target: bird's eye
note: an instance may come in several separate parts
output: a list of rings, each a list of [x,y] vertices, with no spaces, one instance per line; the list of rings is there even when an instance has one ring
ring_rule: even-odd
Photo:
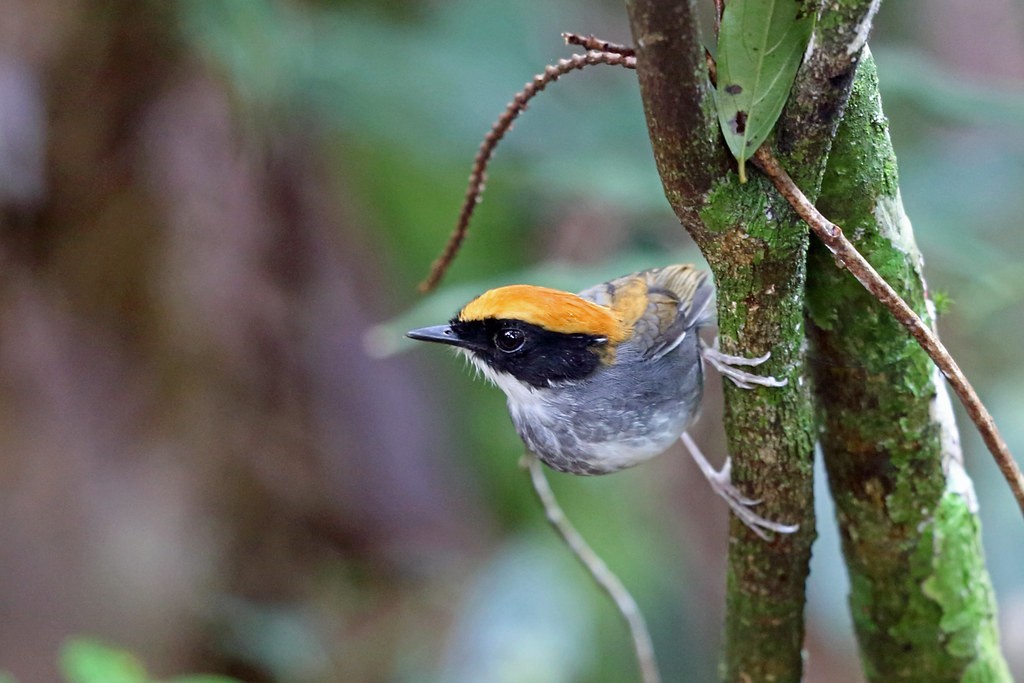
[[[526,339],[526,335],[522,330],[514,328],[509,328],[497,332],[494,337],[494,344],[500,350],[506,353],[512,353],[518,351],[524,346]]]

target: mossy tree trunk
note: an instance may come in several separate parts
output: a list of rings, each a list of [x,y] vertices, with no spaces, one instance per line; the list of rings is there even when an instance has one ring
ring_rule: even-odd
[[[840,388],[830,400],[831,378],[815,373],[820,388],[813,396],[805,359],[805,291],[813,298],[815,340],[841,360],[868,353],[883,367],[898,359],[889,375],[871,385],[871,391],[899,393],[891,398],[926,421],[947,403],[937,402],[930,361],[882,307],[868,297],[848,274],[837,269],[825,250],[813,250],[814,279],[807,288],[809,232],[765,178],[755,173],[743,186],[719,131],[693,3],[683,0],[626,0],[638,57],[637,68],[654,154],[670,204],[707,259],[717,281],[720,340],[725,352],[749,357],[772,351],[762,371],[790,381],[785,388],[744,391],[727,385],[725,420],[735,484],[764,503],[757,510],[772,520],[800,523],[800,532],[765,543],[734,519],[730,533],[725,644],[720,674],[723,681],[801,681],[803,670],[805,584],[815,530],[812,490],[815,400],[821,401],[833,492],[839,502],[851,572],[866,669],[875,680],[897,680],[897,659],[868,651],[905,627],[910,629],[898,647],[921,648],[916,656],[933,662],[931,672],[953,661],[977,671],[1005,673],[992,626],[991,595],[980,554],[976,519],[957,492],[946,501],[941,438],[956,435],[952,422],[918,428],[878,414],[874,426],[889,430],[860,433],[861,445],[874,455],[844,469],[843,456],[858,453],[846,439],[847,411],[863,409]],[[820,12],[812,51],[802,66],[773,141],[776,155],[812,201],[822,186],[836,201],[852,192],[840,183],[852,170],[829,160],[877,3],[850,0],[831,4]],[[848,140],[868,133],[846,126],[843,153],[848,163],[883,168],[892,210],[898,205],[891,149],[853,150]],[[902,292],[917,292],[916,305],[925,302],[917,252],[890,250],[893,266],[882,274],[905,273],[894,285]],[[916,588],[930,608],[913,612],[930,626],[923,631],[890,605],[907,603],[912,575],[926,582]],[[851,329],[828,335],[818,320],[841,310],[845,321],[865,335],[848,347],[839,339]],[[978,589],[978,598],[958,605],[945,591],[957,569]],[[887,551],[897,558],[887,566],[901,574],[903,587],[862,567]],[[841,301],[822,300],[816,289],[838,281],[849,298]],[[880,446],[901,439],[915,452],[891,460]],[[862,376],[850,390],[859,399],[889,405],[890,397],[867,396]],[[851,540],[862,532],[878,536],[867,552]],[[886,133],[879,113],[868,121],[875,139]],[[866,462],[891,474],[879,488]],[[899,493],[896,519],[887,516],[892,493]],[[929,649],[913,639],[924,633],[937,639]],[[927,447],[914,429],[927,431],[936,441]],[[930,484],[918,479],[925,469],[931,474]],[[932,524],[915,527],[924,513]],[[842,226],[847,214],[832,215]],[[904,397],[901,386],[914,388]]]
[[[921,348],[904,331],[849,275],[838,270],[826,250],[816,244],[811,250],[808,297],[811,336],[817,357],[814,386],[822,419],[822,443],[852,585],[850,604],[868,678],[873,681],[1010,681],[1010,676],[999,650],[993,596],[983,557],[973,489],[963,469],[950,399],[943,380]],[[875,65],[869,56],[860,66],[850,103],[834,143],[817,205],[852,236],[860,251],[926,322],[934,319],[922,273],[922,261],[900,198],[895,160],[881,106]]]

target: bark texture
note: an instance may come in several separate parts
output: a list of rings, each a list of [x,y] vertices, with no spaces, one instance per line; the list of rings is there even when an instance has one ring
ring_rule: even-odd
[[[822,418],[821,439],[852,584],[850,602],[867,677],[872,681],[1010,681],[998,644],[994,600],[983,557],[973,489],[962,467],[957,431],[946,385],[926,355],[891,316],[850,277],[836,268],[826,249],[815,244],[810,253],[808,303],[815,356],[815,391]],[[934,322],[922,273],[923,263],[900,199],[896,163],[878,93],[877,72],[869,56],[859,67],[849,106],[834,142],[817,206],[842,227],[877,270],[926,321]]]
[[[742,186],[715,124],[713,93],[704,67],[692,1],[631,0],[628,4],[637,53],[637,66],[654,154],[670,204],[707,259],[716,278],[721,344],[727,353],[750,356],[773,352],[763,371],[790,381],[784,389],[743,391],[727,385],[725,419],[736,485],[764,502],[758,511],[777,521],[801,523],[800,533],[763,543],[734,519],[730,539],[725,647],[720,675],[722,681],[801,681],[804,587],[814,530],[811,474],[815,434],[803,347],[805,292],[817,358],[813,371],[822,422],[821,432],[853,584],[851,602],[868,676],[872,681],[1010,680],[998,647],[992,592],[984,566],[970,482],[961,466],[950,400],[928,357],[889,314],[819,246],[810,249],[807,230],[765,179],[758,175]],[[895,162],[879,102],[873,62],[858,67],[878,2],[847,0],[823,6],[813,41],[775,135],[776,155],[812,201],[821,187],[820,208],[847,231],[880,272],[923,316],[928,314],[920,258],[899,198]],[[840,130],[856,72],[855,98]]]
[[[733,162],[718,132],[711,88],[699,40],[693,3],[635,0],[628,4],[638,59],[638,72],[654,153],[669,202],[708,260],[717,283],[720,342],[726,353],[753,356],[771,351],[773,357],[760,370],[789,381],[785,388],[744,391],[727,385],[725,419],[735,483],[741,490],[764,501],[757,510],[772,520],[801,524],[800,532],[765,543],[734,519],[731,528],[727,590],[726,640],[721,669],[722,680],[800,681],[802,674],[804,588],[814,534],[812,471],[814,436],[811,397],[805,375],[803,297],[808,236],[805,227],[766,180],[758,175],[740,186]],[[816,164],[809,165],[816,184],[825,163],[821,152]]]

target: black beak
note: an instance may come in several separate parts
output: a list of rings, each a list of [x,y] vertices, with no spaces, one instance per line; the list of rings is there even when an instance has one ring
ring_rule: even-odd
[[[406,336],[412,339],[456,346],[465,346],[465,344],[455,333],[449,325],[436,326],[421,328],[407,332]]]

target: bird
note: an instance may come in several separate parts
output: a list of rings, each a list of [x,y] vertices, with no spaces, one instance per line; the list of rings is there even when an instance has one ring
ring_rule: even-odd
[[[700,414],[705,361],[742,388],[781,387],[787,382],[739,369],[759,365],[770,357],[745,358],[725,354],[702,340],[698,331],[715,323],[714,285],[707,272],[687,263],[635,272],[574,293],[534,285],[516,284],[490,289],[467,303],[447,324],[411,330],[406,335],[412,339],[452,346],[464,355],[481,374],[504,392],[513,425],[529,451],[554,470],[580,475],[598,475],[616,472],[653,458],[681,440],[716,493],[723,497],[740,520],[764,539],[768,532],[793,533],[799,526],[771,521],[753,512],[759,501],[746,496],[731,483],[731,459],[715,471],[686,431]]]

